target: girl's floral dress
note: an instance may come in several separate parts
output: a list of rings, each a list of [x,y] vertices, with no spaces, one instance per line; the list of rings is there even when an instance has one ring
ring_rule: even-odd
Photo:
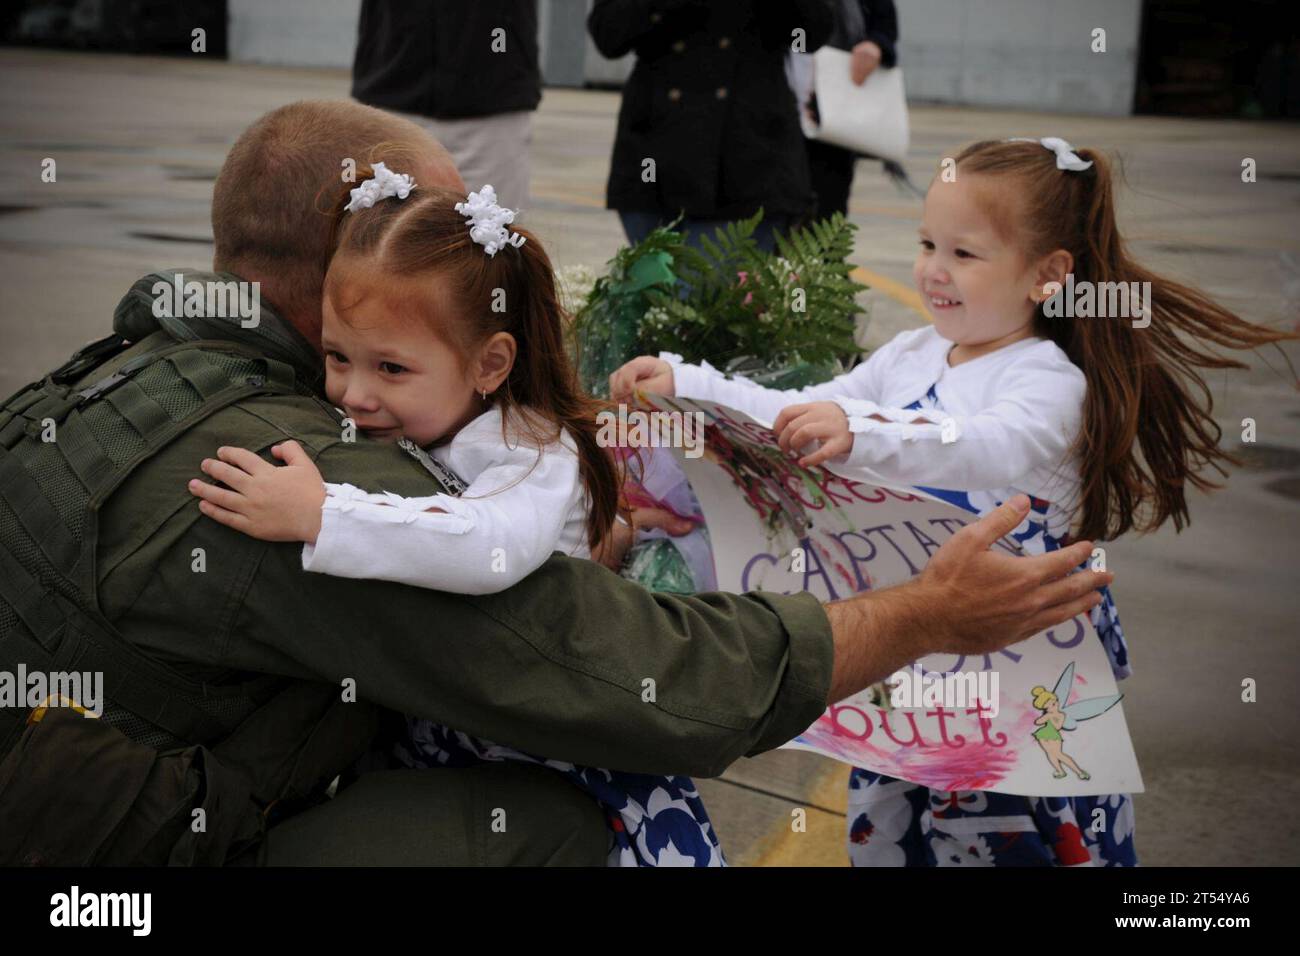
[[[854,866],[1136,866],[1132,796],[1123,794],[1068,798],[1023,796],[983,791],[938,791],[856,767],[850,773],[847,814],[849,859]],[[1062,547],[1070,516],[1051,502],[1033,498],[1029,515],[1011,536],[1029,553],[1045,553]],[[1103,589],[1103,601],[1091,611],[1091,620],[1103,644],[1117,681],[1130,675],[1126,643],[1109,589]],[[921,487],[927,493],[981,516],[998,507],[1012,493],[956,491]],[[924,397],[907,408],[943,410],[933,386]]]

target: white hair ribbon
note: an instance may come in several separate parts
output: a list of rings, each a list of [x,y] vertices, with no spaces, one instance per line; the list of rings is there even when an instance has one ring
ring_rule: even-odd
[[[1076,171],[1086,170],[1093,165],[1092,161],[1085,161],[1074,152],[1072,147],[1066,140],[1056,137],[1046,137],[1039,139],[1023,137],[1015,137],[1006,141],[1011,142],[1036,142],[1055,153],[1057,168],[1061,170]]]
[[[344,210],[354,212],[359,209],[372,207],[379,199],[395,196],[404,200],[417,185],[410,175],[395,173],[387,169],[383,162],[375,162],[373,166],[372,176],[350,191],[350,199]]]
[[[507,244],[517,248],[525,243],[527,237],[512,232],[505,227],[515,219],[516,212],[499,206],[496,201],[497,197],[493,186],[485,184],[479,192],[469,192],[467,200],[456,204],[454,208],[468,219],[468,224],[472,240],[482,245],[489,256],[493,256]]]

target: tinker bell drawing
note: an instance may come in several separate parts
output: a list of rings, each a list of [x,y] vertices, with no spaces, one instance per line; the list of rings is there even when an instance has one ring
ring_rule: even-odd
[[[1123,695],[1113,695],[1086,699],[1062,707],[1061,702],[1067,700],[1073,687],[1074,663],[1070,662],[1061,674],[1052,691],[1040,686],[1032,687],[1033,707],[1045,712],[1034,721],[1038,729],[1033,734],[1053,768],[1053,778],[1060,779],[1068,776],[1064,767],[1068,767],[1082,780],[1089,780],[1091,776],[1063,751],[1063,732],[1076,730],[1079,721],[1091,719],[1105,712],[1119,702]]]

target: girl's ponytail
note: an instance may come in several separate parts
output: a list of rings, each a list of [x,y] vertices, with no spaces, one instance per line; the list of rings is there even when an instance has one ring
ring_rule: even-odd
[[[1030,262],[1058,248],[1073,254],[1073,287],[1091,289],[1098,304],[1106,293],[1130,305],[1122,316],[1075,317],[1041,303],[1035,316],[1038,333],[1055,341],[1086,377],[1088,387],[1081,431],[1076,445],[1081,478],[1077,537],[1108,541],[1129,530],[1152,531],[1171,518],[1179,531],[1189,522],[1186,482],[1203,491],[1221,486],[1200,473],[1210,467],[1226,477],[1225,464],[1241,464],[1236,457],[1218,447],[1222,431],[1212,417],[1213,397],[1200,372],[1209,369],[1247,369],[1245,362],[1209,351],[1202,342],[1238,351],[1295,338],[1292,334],[1249,323],[1195,289],[1147,270],[1130,258],[1116,224],[1113,175],[1107,156],[1093,149],[1075,150],[1094,166],[1082,171],[1057,170],[1053,153],[1035,142],[979,142],[958,154],[957,168],[969,173],[1011,174],[1018,180],[1021,208],[1013,233]],[[1150,306],[1146,314],[1134,307],[1133,289]]]
[[[581,478],[588,495],[587,536],[593,552],[609,533],[618,514],[622,477],[612,449],[602,448],[598,440],[599,424],[598,414],[613,407],[585,393],[580,386],[577,373],[565,349],[565,318],[549,257],[539,242],[526,229],[511,228],[527,238],[519,250],[505,249],[497,256],[519,256],[514,270],[519,281],[515,285],[524,302],[519,318],[520,353],[502,391],[502,399],[541,414],[547,421],[565,429],[577,445]],[[539,442],[555,436],[535,435]]]

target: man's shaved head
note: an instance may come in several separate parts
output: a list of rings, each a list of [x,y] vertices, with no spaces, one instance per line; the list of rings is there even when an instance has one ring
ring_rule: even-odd
[[[214,268],[262,283],[262,295],[314,345],[319,345],[322,284],[328,262],[332,206],[344,186],[345,160],[352,160],[354,168],[381,160],[396,171],[410,173],[418,185],[442,186],[466,192],[450,154],[424,130],[408,120],[350,101],[302,101],[276,109],[253,123],[232,146],[214,186],[212,220],[215,245]]]

